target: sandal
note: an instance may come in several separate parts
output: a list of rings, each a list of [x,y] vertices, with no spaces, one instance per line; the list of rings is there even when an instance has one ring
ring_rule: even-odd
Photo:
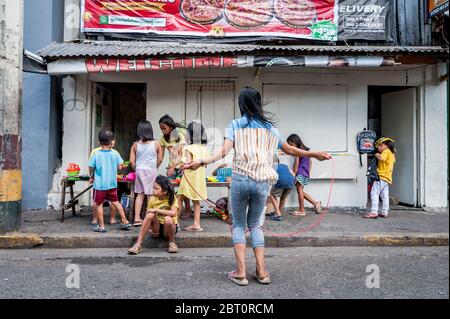
[[[271,282],[270,274],[269,274],[265,277],[260,277],[256,272],[255,276],[254,276],[257,281],[261,284],[270,284]]]
[[[294,216],[298,216],[302,217],[306,216],[306,213],[304,212],[300,212],[296,211],[294,212],[290,212],[290,215]]]
[[[188,227],[183,229],[186,231],[193,232],[202,232],[205,230],[202,228],[195,228],[191,226]]]
[[[120,226],[120,230],[125,230],[127,231],[131,229],[132,225],[129,223],[125,224],[121,224]]]
[[[271,215],[269,218],[270,220],[275,221],[283,221],[283,219],[281,215]]]
[[[98,224],[95,228],[94,226],[92,230],[95,232],[104,233],[108,232],[107,231],[106,228],[101,228]]]
[[[322,210],[321,204],[320,200],[316,206],[315,205],[316,213],[316,214],[320,214]]]
[[[248,280],[245,278],[239,278],[235,276],[236,272],[234,271],[232,271],[228,273],[228,279],[235,283],[236,284],[240,286],[247,286],[248,284]]]
[[[378,214],[373,213],[369,213],[365,215],[364,214],[363,218],[370,219],[376,219],[378,218]]]
[[[143,222],[144,221],[138,221],[134,222],[132,226],[134,227],[138,227],[142,226]]]
[[[128,250],[128,253],[133,255],[137,255],[143,252],[143,248],[139,245],[137,244],[136,243],[133,247]]]
[[[175,242],[171,242],[170,244],[169,242],[168,252],[171,253],[178,253],[178,248]]]

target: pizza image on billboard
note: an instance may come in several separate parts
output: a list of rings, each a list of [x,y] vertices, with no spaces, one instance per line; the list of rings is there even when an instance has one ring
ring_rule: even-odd
[[[180,3],[180,12],[182,15],[188,22],[202,24],[211,24],[220,20],[223,16],[223,12],[225,0],[182,0]]]
[[[273,0],[227,0],[225,6],[225,16],[229,24],[239,29],[249,30],[261,27],[269,23],[273,17]]]
[[[303,28],[307,27],[311,25],[315,22],[316,18],[316,10],[315,6],[313,2],[308,0],[275,0],[274,5],[274,9],[276,17],[284,24],[293,28]]]

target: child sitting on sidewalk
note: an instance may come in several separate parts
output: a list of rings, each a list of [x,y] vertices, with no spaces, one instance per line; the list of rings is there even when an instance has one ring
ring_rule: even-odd
[[[178,248],[175,242],[175,236],[177,231],[178,215],[179,208],[175,193],[168,178],[160,175],[156,179],[155,183],[153,185],[153,195],[148,204],[147,213],[145,218],[136,243],[133,247],[128,250],[129,254],[137,255],[143,251],[142,244],[150,228],[153,238],[166,237],[169,241],[168,253],[178,253]]]
[[[104,129],[99,132],[99,142],[101,145],[101,150],[95,152],[89,161],[90,175],[90,183],[93,183],[93,187],[95,194],[94,201],[96,205],[96,215],[98,223],[93,229],[94,231],[103,233],[106,232],[103,213],[103,202],[108,201],[116,208],[119,213],[121,221],[120,230],[129,230],[131,225],[126,218],[123,208],[118,199],[117,190],[117,171],[121,166],[123,160],[118,152],[112,150],[112,142],[114,139],[114,135],[112,131]]]
[[[387,218],[389,209],[389,184],[392,184],[392,177],[394,165],[396,161],[395,154],[395,147],[394,140],[384,137],[378,140],[375,144],[377,148],[378,153],[375,155],[378,161],[377,166],[377,172],[380,180],[374,182],[371,189],[371,211],[363,217],[365,218],[372,219],[376,219],[379,217]],[[380,195],[382,202],[382,208],[381,213],[378,213]]]
[[[277,159],[278,163],[274,165],[278,176],[278,180],[276,184],[271,188],[270,193],[270,199],[275,211],[269,214],[269,219],[275,221],[282,221],[282,212],[287,198],[295,184],[295,176],[294,171],[290,170],[288,166],[284,164],[280,164],[278,156]],[[278,203],[277,197],[280,197],[280,203]]]

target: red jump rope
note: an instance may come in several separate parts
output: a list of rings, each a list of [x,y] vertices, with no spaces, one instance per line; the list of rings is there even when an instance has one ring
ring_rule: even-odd
[[[272,232],[266,227],[264,227],[266,233],[272,236],[277,237],[291,237],[308,231],[316,227],[321,224],[321,223],[325,217],[329,210],[332,195],[334,186],[335,174],[335,162],[333,157],[331,158],[332,168],[332,174],[330,184],[330,188],[327,201],[326,207],[320,214],[318,219],[313,223],[303,228],[293,232],[288,233],[278,234]],[[197,192],[197,191],[186,176],[187,175],[183,175],[186,181],[191,188],[201,199],[207,203],[207,205],[213,208],[222,214],[225,214],[215,203],[208,199],[206,199]],[[233,234],[232,226],[230,223],[230,230]]]

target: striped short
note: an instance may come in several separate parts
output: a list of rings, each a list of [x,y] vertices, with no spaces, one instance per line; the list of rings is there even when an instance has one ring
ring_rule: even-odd
[[[297,176],[296,177],[297,182],[301,184],[303,186],[307,186],[309,184],[310,180],[310,178],[306,176],[299,175]]]

